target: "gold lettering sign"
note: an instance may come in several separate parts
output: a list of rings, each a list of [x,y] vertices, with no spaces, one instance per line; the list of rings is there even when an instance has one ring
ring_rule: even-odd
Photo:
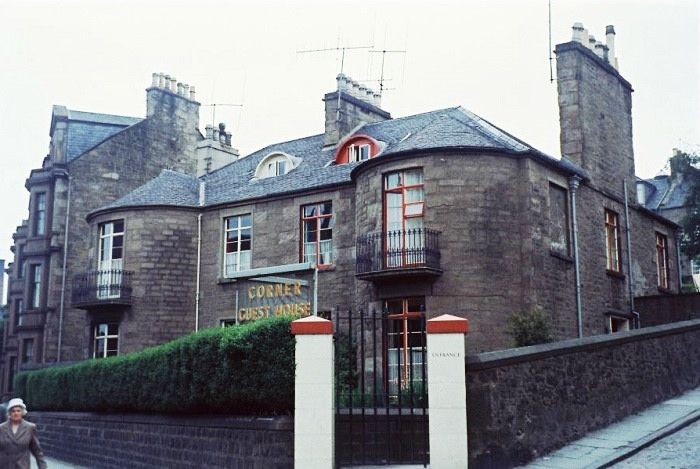
[[[246,290],[247,307],[240,307],[237,313],[239,322],[250,321],[272,316],[288,316],[305,317],[310,315],[312,311],[311,303],[306,298],[302,291],[302,285],[300,281],[289,283],[279,283],[249,286]]]

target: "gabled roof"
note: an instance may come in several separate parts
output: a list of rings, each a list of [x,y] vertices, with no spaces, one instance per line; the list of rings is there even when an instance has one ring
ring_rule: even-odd
[[[320,134],[267,146],[201,178],[205,185],[205,206],[229,203],[237,203],[259,198],[329,187],[351,183],[352,170],[368,161],[338,165],[334,164],[335,148],[324,148],[324,135]],[[357,129],[356,133],[367,135],[380,142],[383,149],[381,153],[370,161],[389,155],[407,152],[441,149],[488,150],[511,154],[529,155],[535,159],[570,174],[586,175],[582,169],[570,162],[556,159],[537,150],[462,107],[455,107],[369,124]],[[167,184],[155,183],[145,192],[146,185],[106,208],[133,205],[152,205],[151,198],[158,200],[164,205],[179,205],[178,199],[159,191],[173,191],[172,184],[183,184],[189,187],[193,181],[184,178],[176,180],[171,177]],[[255,169],[261,160],[275,151],[303,159],[298,167],[283,175],[261,179],[253,179]],[[181,188],[182,195],[192,189]],[[154,182],[163,179],[162,173]]]
[[[642,180],[646,185],[652,189],[647,196],[644,206],[649,209],[654,211],[684,207],[691,191],[691,182],[681,175],[674,177],[667,175],[661,175],[651,179]]]
[[[67,161],[71,161],[90,149],[127,127],[144,120],[141,118],[104,114],[70,110],[65,110],[64,117],[67,117],[67,130],[66,135]]]

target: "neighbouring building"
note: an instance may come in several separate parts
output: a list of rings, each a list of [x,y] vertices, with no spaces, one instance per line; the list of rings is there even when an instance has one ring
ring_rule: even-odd
[[[691,207],[689,200],[692,184],[697,182],[692,178],[697,178],[697,171],[687,172],[671,164],[670,169],[670,174],[663,174],[650,179],[637,179],[637,199],[640,204],[674,222],[681,224],[683,219],[690,213]],[[700,291],[700,263],[691,260],[681,252],[678,256],[680,263],[681,281],[684,289]],[[677,156],[681,153],[679,149],[673,149],[673,156]],[[680,235],[680,231],[676,234]]]
[[[375,312],[385,316],[387,366],[415,366],[423,360],[411,350],[424,318],[449,313],[470,319],[469,348],[473,352],[511,347],[506,325],[510,314],[540,307],[548,314],[557,339],[614,332],[634,327],[633,296],[677,292],[676,224],[636,203],[632,142],[631,85],[618,73],[612,26],[608,28],[606,45],[591,43],[581,25],[574,26],[574,40],[556,47],[560,114],[562,158],[550,157],[460,106],[395,119],[381,107],[381,96],[340,74],[335,91],[325,94],[325,132],[271,145],[239,159],[224,127],[197,132],[199,104],[184,86],[158,74],[147,92],[147,118],[140,119],[53,109],[50,153],[26,181],[31,195],[28,220],[18,228],[14,238],[14,262],[8,267],[10,313],[2,359],[3,394],[11,395],[11,376],[20,369],[137,351],[204,327],[213,327],[280,313],[328,313],[338,308]],[[318,281],[317,299],[309,293],[314,277]]]

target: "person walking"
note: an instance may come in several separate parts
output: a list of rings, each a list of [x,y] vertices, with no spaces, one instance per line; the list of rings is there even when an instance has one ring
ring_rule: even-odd
[[[46,469],[47,465],[38,440],[36,425],[23,419],[27,413],[26,406],[22,399],[14,398],[8,402],[8,420],[0,425],[0,469],[31,469],[30,453],[34,455],[39,469]]]

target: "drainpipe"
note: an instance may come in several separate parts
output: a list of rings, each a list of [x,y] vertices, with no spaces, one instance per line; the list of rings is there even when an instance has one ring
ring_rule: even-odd
[[[581,300],[580,264],[579,263],[578,234],[578,229],[576,213],[576,191],[582,179],[579,176],[575,175],[569,178],[569,185],[571,201],[571,210],[573,241],[574,257],[575,271],[575,283],[576,305],[577,315],[578,337],[583,338],[583,324]]]
[[[678,285],[678,293],[682,293],[682,283],[681,260],[681,251],[680,246],[683,235],[682,230],[677,230],[675,238],[676,250],[676,257]]]
[[[627,251],[628,283],[628,288],[630,307],[630,313],[635,316],[634,298],[632,272],[632,262],[631,239],[629,212],[629,207],[627,185],[627,181],[623,180],[624,203],[625,207],[626,240],[627,244]],[[636,328],[640,327],[638,314],[636,316]]]
[[[68,178],[67,201],[66,208],[65,227],[63,253],[62,279],[59,312],[59,321],[57,345],[57,362],[61,362],[62,346],[62,331],[64,315],[66,282],[67,260],[69,229],[69,222],[72,180],[69,174]]]
[[[195,332],[199,331],[199,314],[200,292],[201,262],[201,252],[202,230],[202,215],[200,212],[198,216],[197,251],[196,280],[195,309]],[[203,207],[205,200],[205,182],[201,180],[199,187],[199,205]]]

